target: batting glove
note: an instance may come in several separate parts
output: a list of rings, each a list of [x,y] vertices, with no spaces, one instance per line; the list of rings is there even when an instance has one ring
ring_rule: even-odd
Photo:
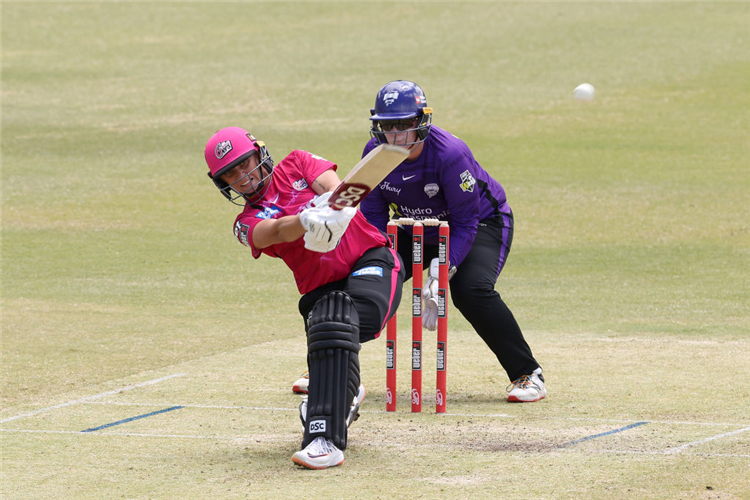
[[[333,191],[328,191],[321,195],[316,196],[312,201],[312,205],[316,207],[325,207],[329,205],[329,199]]]
[[[347,207],[341,210],[335,210],[327,206],[321,207],[316,206],[305,210],[300,213],[300,222],[306,230],[304,238],[305,242],[305,247],[311,250],[321,252],[327,252],[333,250],[337,245],[347,228],[351,220],[355,215],[357,210],[351,207]]]
[[[327,242],[315,239],[312,233],[306,232],[304,236],[305,248],[309,250],[321,253],[326,253],[331,251],[335,249],[338,245],[341,238]]]

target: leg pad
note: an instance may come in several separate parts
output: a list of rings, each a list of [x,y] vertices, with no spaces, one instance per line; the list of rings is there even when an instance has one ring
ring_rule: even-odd
[[[303,444],[303,448],[317,437],[325,437],[332,440],[339,449],[345,450],[347,440],[347,428],[346,421],[353,398],[359,389],[360,377],[358,353],[360,349],[358,319],[357,312],[351,299],[345,292],[335,291],[320,298],[312,309],[308,322],[307,340],[308,344],[308,366],[310,374],[307,415]]]

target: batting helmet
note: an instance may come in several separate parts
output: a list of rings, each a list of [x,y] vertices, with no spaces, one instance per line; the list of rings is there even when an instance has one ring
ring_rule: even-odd
[[[375,107],[371,109],[371,117],[372,125],[370,133],[381,144],[387,143],[384,132],[380,124],[382,122],[418,118],[418,122],[415,127],[404,131],[416,130],[418,141],[409,144],[417,144],[425,140],[430,131],[432,119],[432,108],[427,107],[426,97],[422,89],[414,82],[403,80],[396,80],[388,83],[381,88],[376,97]]]
[[[273,161],[264,143],[255,139],[250,133],[240,127],[229,127],[220,130],[213,135],[207,143],[204,152],[205,159],[209,169],[208,175],[223,195],[233,203],[242,206],[247,201],[260,201],[270,185],[269,181],[273,173]],[[222,180],[221,176],[242,163],[256,153],[259,154],[258,166],[252,171],[260,170],[260,180],[251,196],[238,191]],[[243,199],[239,203],[237,199]]]

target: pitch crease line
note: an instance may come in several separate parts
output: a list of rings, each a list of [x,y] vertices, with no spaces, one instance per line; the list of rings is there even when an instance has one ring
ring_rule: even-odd
[[[713,436],[700,440],[684,444],[680,446],[666,450],[665,453],[669,454],[673,454],[678,453],[690,447],[705,443],[744,432],[750,431],[750,427],[746,427],[741,429]]]
[[[185,373],[179,373],[127,386],[95,395],[86,397],[79,399],[40,409],[30,412],[0,420],[0,424],[26,417],[33,416],[45,412],[78,404],[112,395],[165,381],[173,378],[185,376]]]

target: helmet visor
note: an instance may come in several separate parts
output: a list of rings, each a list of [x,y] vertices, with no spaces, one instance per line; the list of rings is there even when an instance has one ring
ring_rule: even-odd
[[[415,117],[410,119],[390,120],[382,120],[374,121],[373,125],[379,128],[383,132],[391,132],[395,126],[397,131],[403,132],[412,129],[416,128],[418,121]]]

